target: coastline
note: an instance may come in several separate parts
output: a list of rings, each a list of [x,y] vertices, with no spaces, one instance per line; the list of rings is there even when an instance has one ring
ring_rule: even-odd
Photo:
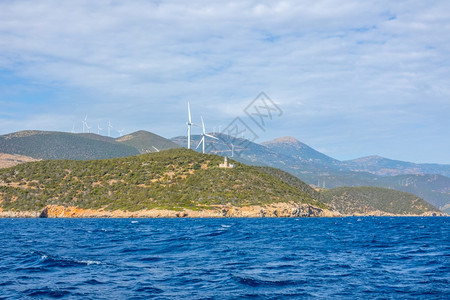
[[[112,211],[101,209],[82,209],[74,206],[70,207],[66,207],[57,205],[48,205],[41,211],[3,211],[0,207],[0,218],[281,218],[304,217],[349,217],[353,216],[357,217],[376,216],[399,217],[420,217],[449,216],[441,212],[427,212],[423,214],[393,214],[380,211],[373,211],[365,213],[343,214],[333,210],[323,209],[308,204],[288,203],[275,203],[268,205],[258,205],[238,207],[229,205],[218,205],[211,208],[197,210],[183,209],[179,210],[159,209],[154,209],[131,211],[116,210]]]

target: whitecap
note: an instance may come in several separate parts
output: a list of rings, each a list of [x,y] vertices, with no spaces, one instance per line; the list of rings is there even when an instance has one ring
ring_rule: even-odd
[[[101,263],[100,261],[88,260],[76,260],[74,261],[81,264],[90,265],[100,265]]]

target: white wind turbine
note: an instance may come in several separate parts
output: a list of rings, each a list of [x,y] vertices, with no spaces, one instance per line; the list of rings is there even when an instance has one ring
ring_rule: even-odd
[[[112,126],[110,121],[108,121],[108,137],[112,136],[111,135],[111,129],[114,127]]]
[[[122,130],[118,130],[119,135],[122,136],[124,131],[124,129],[120,129]]]
[[[196,148],[196,149],[201,145],[199,144],[203,144],[202,147],[202,153],[205,153],[205,145],[206,139],[204,138],[208,137],[219,140],[215,137],[206,133],[206,131],[203,119],[201,116],[202,126],[203,131],[202,133],[202,137],[199,143]]]
[[[104,130],[101,128],[100,129],[100,125],[98,124],[97,128],[97,132],[100,136],[100,131]]]
[[[191,149],[191,126],[199,126],[193,123],[192,122],[191,118],[190,105],[188,101],[188,122],[186,123],[188,127],[188,149]]]
[[[85,133],[86,128],[90,128],[89,127],[87,124],[87,114],[84,119],[83,121],[82,119],[82,132]]]

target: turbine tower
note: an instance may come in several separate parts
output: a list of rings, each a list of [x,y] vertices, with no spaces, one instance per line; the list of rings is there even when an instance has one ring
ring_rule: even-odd
[[[100,128],[100,126],[98,123],[97,132],[100,136],[100,131],[104,129]]]
[[[188,149],[191,149],[191,126],[197,126],[196,124],[192,123],[191,117],[190,106],[189,101],[188,104],[188,122],[186,123],[188,127]]]
[[[119,135],[122,136],[124,131],[124,129],[120,129],[122,130],[118,130]]]
[[[203,131],[202,133],[202,137],[199,143],[196,148],[197,149],[202,143],[202,152],[204,155],[205,151],[205,145],[206,139],[204,138],[208,137],[219,140],[215,137],[206,133],[206,131],[203,119],[201,116],[202,126]]]
[[[111,135],[111,129],[114,127],[112,126],[110,121],[108,121],[108,137],[112,136]]]

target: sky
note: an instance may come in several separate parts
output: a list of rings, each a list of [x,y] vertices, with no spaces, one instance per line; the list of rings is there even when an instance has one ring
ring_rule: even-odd
[[[202,115],[208,132],[219,131],[238,118],[252,130],[255,142],[261,142],[284,136],[291,136],[328,155],[341,160],[373,155],[408,161],[450,164],[450,1],[328,0],[302,1],[66,1],[20,1],[0,0],[0,135],[28,129],[82,132],[82,120],[86,117],[91,130],[106,135],[108,120],[113,125],[112,136],[118,136],[121,129],[125,134],[142,129],[167,137],[186,135],[187,105],[189,100],[194,122],[199,123]],[[264,126],[260,127],[245,113],[258,101],[261,91],[279,108],[277,112],[265,118]]]

